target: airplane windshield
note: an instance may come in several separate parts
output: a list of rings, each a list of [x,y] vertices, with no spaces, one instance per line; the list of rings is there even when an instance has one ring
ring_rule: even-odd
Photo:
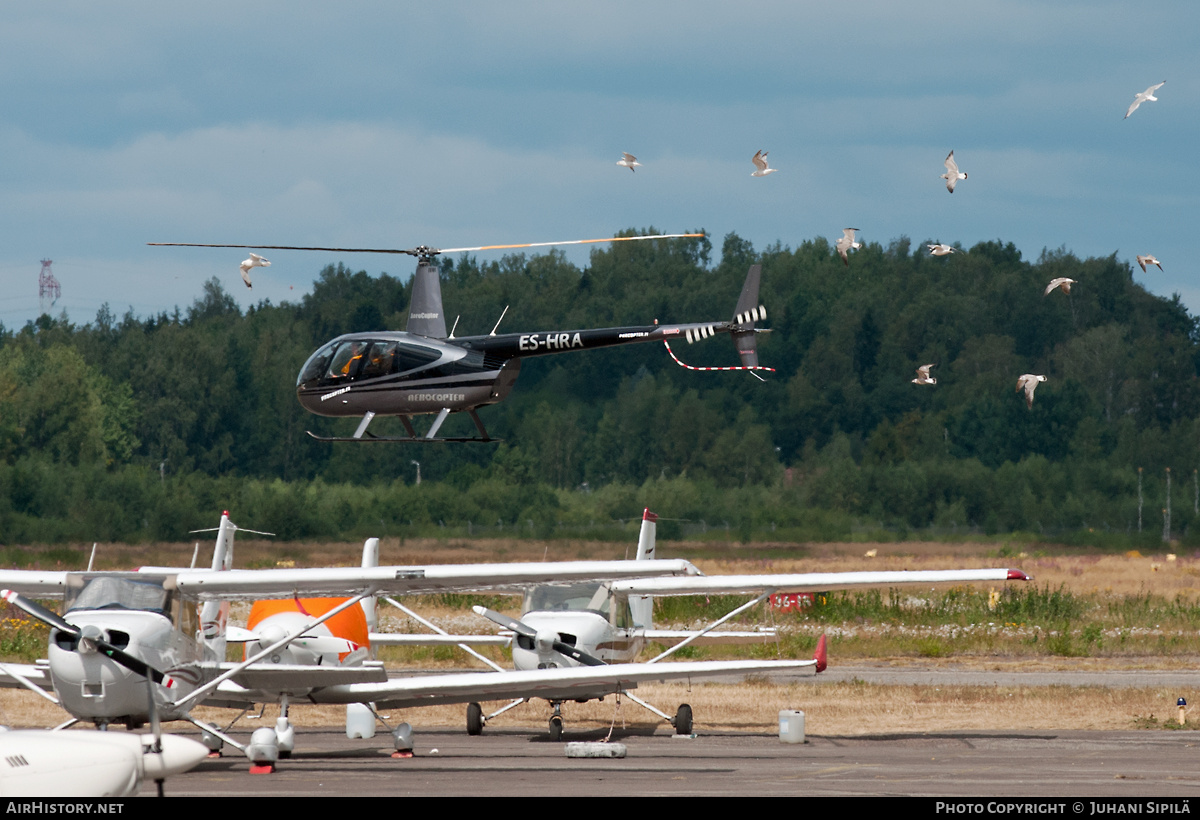
[[[147,611],[169,616],[170,592],[159,582],[107,576],[89,579],[73,596],[69,588],[65,611],[112,609]]]
[[[609,597],[607,589],[598,583],[581,583],[561,586],[543,586],[534,588],[527,596],[524,608],[524,612],[537,611],[582,611],[593,612],[608,617],[609,609]]]

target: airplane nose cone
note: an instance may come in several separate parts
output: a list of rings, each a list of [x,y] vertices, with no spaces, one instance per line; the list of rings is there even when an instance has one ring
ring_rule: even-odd
[[[78,651],[83,654],[93,654],[96,650],[94,640],[99,639],[104,641],[105,637],[103,630],[99,627],[93,624],[86,624],[80,630],[80,641],[78,647]]]
[[[141,757],[145,779],[155,780],[168,777],[188,771],[208,756],[208,749],[198,741],[173,735],[162,735],[162,753],[148,752]],[[142,735],[143,746],[147,748],[153,745],[153,737],[149,735]]]
[[[554,651],[554,643],[559,640],[559,634],[555,631],[543,629],[537,631],[535,639],[535,647],[539,653],[548,653]]]

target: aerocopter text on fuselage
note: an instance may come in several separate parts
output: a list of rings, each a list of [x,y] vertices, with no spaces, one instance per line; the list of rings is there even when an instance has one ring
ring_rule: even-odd
[[[297,378],[297,397],[302,407],[319,416],[360,418],[357,430],[349,437],[312,437],[327,441],[492,441],[477,413],[477,408],[502,401],[511,392],[524,358],[627,344],[684,339],[690,343],[724,332],[732,335],[742,363],[739,367],[718,369],[771,370],[758,365],[755,322],[765,320],[766,308],[758,304],[761,265],[750,267],[732,319],[702,322],[517,333],[457,337],[447,332],[438,269],[434,260],[438,254],[554,245],[701,237],[705,234],[680,234],[443,249],[422,246],[406,250],[256,245],[221,245],[186,243],[150,243],[156,245],[405,254],[418,257],[406,330],[347,334],[335,338],[310,355]],[[467,412],[479,433],[478,437],[437,437],[438,431],[450,413]],[[371,420],[378,415],[399,417],[408,435],[404,437],[379,437],[366,432]],[[413,415],[437,414],[425,435],[419,437],[412,423]]]

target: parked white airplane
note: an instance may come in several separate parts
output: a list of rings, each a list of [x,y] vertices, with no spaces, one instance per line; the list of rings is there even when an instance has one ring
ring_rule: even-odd
[[[699,573],[688,561],[642,561],[488,564],[281,570],[230,570],[235,526],[223,514],[211,571],[146,568],[138,572],[60,572],[0,571],[0,596],[51,626],[47,661],[36,665],[0,665],[0,685],[26,687],[61,705],[73,718],[103,727],[113,722],[135,727],[151,719],[146,678],[160,719],[189,721],[210,735],[245,751],[258,765],[273,766],[275,755],[293,742],[286,714],[288,700],[312,703],[378,704],[381,708],[508,697],[531,691],[562,699],[577,691],[617,691],[634,687],[640,680],[684,678],[700,674],[741,674],[801,668],[816,661],[749,661],[696,664],[614,664],[599,668],[557,668],[390,680],[382,666],[365,662],[365,647],[351,636],[338,634],[336,617],[376,595],[485,591],[521,592],[532,585]],[[275,729],[259,729],[246,747],[215,727],[198,721],[189,713],[198,703],[247,709],[268,700],[280,700],[284,712]],[[229,601],[292,598],[295,612],[275,612],[253,625],[255,651],[239,664],[225,662],[226,622]],[[62,617],[31,599],[64,598]],[[393,732],[398,745],[412,741],[404,725]],[[310,596],[340,596],[332,603]]]
[[[1018,580],[1030,580],[1024,572],[1012,569],[967,569],[963,570],[820,573],[761,575],[643,577],[609,581],[598,579],[573,584],[535,587],[526,594],[519,620],[477,606],[475,611],[500,625],[514,636],[512,655],[517,674],[533,674],[552,669],[606,669],[605,664],[620,664],[650,670],[665,666],[660,662],[684,646],[697,642],[763,640],[763,633],[714,631],[718,627],[775,593],[826,591],[868,587]],[[757,596],[699,631],[654,630],[652,622],[653,595],[748,594]],[[550,733],[555,740],[562,735],[561,704],[567,700],[585,701],[613,694],[612,685],[588,687],[584,683],[567,691],[534,688],[493,690],[494,696],[516,698],[513,702],[486,716],[478,702],[468,703],[467,733],[479,735],[488,721],[531,698],[547,699],[551,704]],[[655,561],[656,515],[645,509],[635,564],[649,565]],[[624,688],[624,695],[670,723],[679,735],[692,733],[692,710],[689,704],[680,704],[674,718],[628,693]],[[633,663],[648,642],[678,643],[644,664]],[[823,638],[818,650],[817,672],[825,667]],[[372,635],[374,644],[399,643],[381,635]],[[457,643],[474,643],[470,636],[454,636]],[[702,663],[687,664],[700,675]],[[411,615],[411,611],[396,601],[386,599]],[[457,702],[442,695],[437,703]],[[469,690],[469,685],[455,692],[460,697]]]
[[[113,732],[59,732],[35,730],[0,730],[0,797],[126,797],[136,795],[144,779],[162,782],[164,778],[190,770],[207,756],[208,748],[191,739],[169,735],[155,736]]]

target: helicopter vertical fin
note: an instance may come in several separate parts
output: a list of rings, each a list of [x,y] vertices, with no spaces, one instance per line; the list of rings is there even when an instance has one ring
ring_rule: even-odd
[[[414,275],[412,286],[409,317],[406,330],[411,333],[431,338],[440,339],[446,338],[447,334],[443,310],[439,270],[437,266],[425,260],[421,260]]]
[[[755,321],[766,319],[765,307],[759,305],[759,294],[761,274],[761,265],[756,264],[750,267],[740,296],[735,308],[733,322],[738,327],[731,333],[743,367],[757,367],[758,363],[754,325]]]

